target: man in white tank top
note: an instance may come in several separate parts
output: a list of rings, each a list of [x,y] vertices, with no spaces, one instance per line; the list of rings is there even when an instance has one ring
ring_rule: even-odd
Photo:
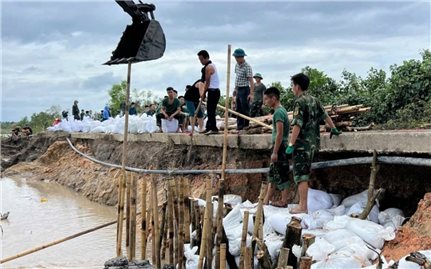
[[[216,125],[216,109],[220,98],[219,79],[216,67],[209,59],[209,54],[206,50],[202,50],[197,54],[202,65],[204,66],[201,71],[202,75],[201,80],[204,84],[204,90],[201,97],[205,101],[207,91],[208,92],[207,109],[207,122],[205,130],[201,132],[207,135],[214,134],[218,134],[218,129]]]

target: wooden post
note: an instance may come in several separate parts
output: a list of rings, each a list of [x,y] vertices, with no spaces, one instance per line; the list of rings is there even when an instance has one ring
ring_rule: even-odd
[[[302,228],[300,222],[301,224],[301,220],[293,216],[290,222],[287,226],[285,236],[282,247],[291,249],[295,245],[300,245],[301,239]],[[297,266],[297,259],[295,255],[291,252],[290,251],[288,260],[288,264],[294,267],[295,269]]]
[[[280,252],[278,259],[277,267],[285,268],[283,267],[287,266],[289,253],[289,248],[282,248],[281,247]]]
[[[301,257],[306,256],[307,256],[306,253],[307,249],[315,242],[315,235],[311,234],[304,234],[302,237],[303,244],[302,246]]]
[[[375,201],[380,194],[380,193],[384,190],[380,189],[377,191],[375,191],[375,182],[377,173],[379,169],[379,165],[375,164],[377,163],[377,153],[375,149],[373,152],[373,158],[372,162],[370,178],[368,192],[368,198],[366,206],[363,211],[359,216],[359,218],[365,220],[368,216],[371,210],[374,205]]]
[[[251,247],[246,247],[244,253],[244,268],[246,269],[250,268],[254,268],[254,256],[253,258]]]
[[[153,213],[153,224],[154,222],[153,230],[153,234],[154,236],[152,240],[154,241],[153,246],[153,259],[155,259],[156,268],[160,269],[161,267],[161,262],[160,255],[156,255],[160,253],[160,252],[157,248],[159,245],[159,232],[160,234],[159,225],[158,203],[157,190],[157,185],[156,180],[152,175],[151,177],[152,191]]]
[[[164,203],[162,206],[161,218],[160,227],[159,239],[158,240],[157,253],[156,255],[161,258],[162,244],[164,236],[165,227],[166,217],[166,213],[167,203]]]
[[[307,257],[305,256],[300,258],[300,264],[299,269],[310,269],[311,267],[312,262],[312,258],[311,257]]]
[[[141,181],[141,260],[145,260],[146,258],[146,254],[147,234],[147,214],[146,198],[147,186],[146,182],[143,178]]]
[[[249,211],[244,211],[243,223],[241,241],[240,256],[239,265],[239,269],[244,269],[244,259],[245,255],[244,254],[246,247],[246,242],[248,230],[249,215]]]
[[[121,169],[125,182],[126,176],[126,172],[125,168],[126,164],[127,143],[128,133],[128,121],[129,115],[128,111],[130,91],[131,71],[131,66],[132,64],[129,60],[128,65],[127,82],[126,86],[125,115],[125,123],[123,139],[122,158],[122,165]],[[119,197],[122,199],[118,202],[119,206],[117,220],[117,246],[116,250],[117,257],[121,256],[122,250],[121,252],[122,237],[123,225],[124,203],[124,189],[120,188],[120,193]]]
[[[251,250],[253,254],[254,252],[256,239],[260,239],[263,240],[263,238],[259,238],[259,232],[262,216],[263,218],[263,202],[266,192],[267,187],[267,183],[266,182],[262,182],[260,192],[257,209],[256,212],[253,232],[252,239],[252,248]]]
[[[213,238],[214,240],[213,233],[213,210],[212,195],[211,195],[210,195],[210,199],[206,201],[206,207],[208,207],[208,213],[207,226],[208,224],[207,230],[207,234],[206,239],[207,237],[206,252],[206,261],[207,267],[205,268],[211,268],[212,264],[213,256]],[[210,191],[212,187],[211,181],[209,181],[208,184],[208,188]],[[211,194],[212,194],[212,191],[211,190]]]
[[[225,245],[224,243],[220,245],[220,267],[218,268],[222,269],[226,269],[226,243]]]
[[[200,208],[198,204],[198,201],[193,201],[194,212],[195,216],[196,228],[196,236],[195,243],[194,245],[198,246],[200,248],[201,243],[203,223],[201,223],[202,221],[201,217]]]
[[[213,217],[211,216],[209,216],[209,209],[208,205],[205,209],[204,219],[203,226],[201,242],[200,248],[200,252],[199,256],[198,265],[197,269],[202,269],[203,264],[203,260],[206,252],[206,248],[208,232],[208,228],[209,217]],[[211,202],[211,190],[207,190],[206,193],[206,200]]]
[[[131,260],[135,259],[136,255],[136,195],[137,191],[136,184],[136,180],[133,175],[134,174],[130,174],[130,180],[131,182],[130,187],[131,191],[130,198],[130,234],[129,239],[130,237],[129,254],[129,260]]]
[[[169,243],[169,264],[174,264],[174,229],[173,200],[173,189],[174,183],[171,179],[168,184],[168,223]]]
[[[178,269],[183,269],[184,261],[183,263],[184,251],[184,240],[185,236],[184,229],[184,192],[183,194],[184,188],[184,181],[181,177],[178,183],[179,189],[178,187],[179,193],[178,192],[179,206],[179,219],[178,217],[179,225],[179,238],[178,243],[179,241],[178,248],[178,259],[179,257],[178,264]]]
[[[185,233],[184,242],[187,243],[191,243],[190,236],[191,213],[190,198],[189,200],[191,186],[189,180],[186,178],[184,178],[183,191],[184,221],[184,235]]]
[[[131,208],[131,178],[130,173],[126,173],[126,218],[126,247],[129,247],[130,243],[130,228],[131,222],[130,224],[131,212],[130,214]],[[130,248],[127,249],[130,250]]]
[[[118,197],[117,218],[117,246],[116,244],[117,257],[121,256],[122,254],[122,249],[121,251],[122,245],[122,237],[123,223],[122,219],[124,214],[124,192],[125,194],[124,187],[124,183],[125,179],[124,175],[124,171],[121,171],[121,175],[118,179],[118,187],[119,185],[118,193]],[[120,220],[121,217],[121,222]]]
[[[257,238],[256,242],[259,250],[256,256],[259,262],[261,268],[266,269],[272,269],[272,264],[271,257],[265,244],[263,241],[264,240],[258,240]]]

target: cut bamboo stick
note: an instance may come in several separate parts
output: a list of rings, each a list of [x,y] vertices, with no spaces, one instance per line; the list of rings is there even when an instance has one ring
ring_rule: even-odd
[[[253,258],[251,247],[246,247],[244,253],[244,268],[246,269],[250,268],[254,268],[254,256]]]
[[[131,172],[130,177],[130,230],[129,228],[130,233],[129,237],[130,239],[129,254],[129,260],[131,260],[135,259],[136,255],[136,195],[137,191],[136,184],[136,180]]]
[[[170,179],[168,186],[168,219],[169,247],[169,264],[174,264],[174,219],[173,210],[174,212],[173,205],[173,194],[174,182]]]
[[[218,268],[222,269],[226,269],[226,244],[221,244],[220,247],[220,267]]]
[[[218,183],[220,184],[219,188],[218,199],[218,205],[216,219],[216,255],[215,264],[216,268],[220,268],[220,246],[222,242],[223,219],[224,213],[224,192],[225,186],[224,180],[222,180]]]
[[[244,269],[244,261],[246,245],[246,241],[248,232],[249,212],[250,211],[244,211],[243,222],[242,232],[241,239],[240,259],[239,262],[239,269]]]
[[[203,228],[201,216],[200,209],[198,202],[199,201],[193,201],[194,212],[196,225],[196,236],[195,243],[194,245],[199,247],[200,249],[201,244],[202,232],[202,228]]]
[[[190,194],[190,192],[191,188],[189,180],[185,178],[184,180],[183,189],[184,217],[184,231],[185,237],[184,242],[187,243],[191,243],[190,236],[191,215],[190,198],[189,200]]]
[[[141,181],[141,260],[145,260],[146,258],[146,254],[147,234],[147,210],[146,206],[147,192],[147,186],[146,182],[143,178]]]
[[[154,263],[158,269],[162,268],[161,267],[161,262],[160,255],[157,255],[161,252],[157,248],[159,245],[160,232],[159,225],[158,202],[157,191],[157,185],[156,180],[152,175],[151,179],[152,189],[153,212],[153,224],[154,222],[153,230],[154,230],[153,234],[154,236],[152,240],[154,241],[153,247],[153,258],[155,259]]]
[[[306,256],[307,256],[306,253],[307,249],[315,242],[315,235],[311,234],[304,234],[302,237],[302,242],[303,242],[302,246],[301,257]]]
[[[167,203],[164,203],[162,206],[161,219],[160,226],[160,230],[158,243],[157,250],[158,251],[156,255],[158,255],[162,260],[162,253],[161,255],[162,249],[162,244],[164,236],[165,226],[167,226],[166,223],[166,217]]]
[[[257,239],[256,241],[259,250],[256,256],[259,262],[261,268],[266,269],[272,269],[272,264],[271,257],[265,244],[262,240]]]
[[[280,252],[278,259],[277,267],[285,268],[283,267],[287,266],[289,253],[290,249],[288,248],[282,248],[281,247]]]
[[[201,242],[200,247],[200,251],[198,263],[198,269],[202,269],[204,257],[205,257],[206,251],[207,240],[208,232],[208,219],[213,216],[209,216],[209,209],[208,205],[205,209],[203,225]],[[206,194],[206,200],[211,202],[211,191],[207,189]]]
[[[122,249],[121,251],[122,245],[122,239],[123,221],[121,220],[124,214],[124,186],[123,181],[125,177],[124,176],[124,171],[121,171],[121,175],[118,179],[118,194],[117,221],[117,238],[116,253],[118,258],[122,255]]]
[[[307,257],[305,256],[300,258],[300,264],[299,269],[310,269],[311,267],[312,262],[312,258],[311,257]]]
[[[290,222],[287,226],[285,236],[282,247],[291,249],[295,245],[300,245],[301,239],[302,228],[300,222],[301,224],[301,220],[293,216]],[[295,255],[291,252],[290,251],[288,260],[288,264],[294,267],[295,269],[297,266],[297,259]]]
[[[131,182],[130,173],[126,173],[126,246],[128,249],[129,250],[131,248],[128,248],[130,244],[130,225],[131,225],[130,221],[131,213],[130,214],[131,208]]]
[[[212,200],[210,197],[210,199],[206,201],[206,207],[208,207],[208,221],[207,225],[208,225],[207,229],[207,233],[208,233],[206,237],[207,238],[206,251],[206,263],[207,267],[205,268],[211,268],[213,257],[213,238],[214,240],[213,233],[213,207]],[[211,190],[211,181],[210,182],[209,180],[207,189]]]
[[[183,193],[184,189],[184,180],[181,178],[179,181],[179,191],[178,195],[179,201],[179,219],[178,217],[179,223],[179,239],[178,250],[179,256],[178,265],[178,269],[183,269],[183,265],[184,247],[184,240],[185,236],[184,229],[184,197]]]
[[[383,190],[384,189],[380,189],[376,191],[375,190],[375,184],[376,176],[378,172],[380,167],[377,163],[377,153],[375,149],[373,152],[373,156],[371,168],[370,178],[367,197],[367,202],[366,206],[359,216],[360,219],[367,219],[368,216],[371,210],[374,205],[375,201],[380,194]]]
[[[255,239],[259,239],[263,240],[263,238],[259,238],[259,232],[262,216],[263,218],[263,202],[266,192],[267,188],[267,184],[266,182],[262,182],[260,192],[257,209],[255,215],[255,220],[253,229],[252,240],[252,253],[254,253],[255,247]]]

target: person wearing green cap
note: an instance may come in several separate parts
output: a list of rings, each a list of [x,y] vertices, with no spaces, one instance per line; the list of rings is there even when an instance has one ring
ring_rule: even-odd
[[[254,86],[252,70],[251,66],[245,61],[244,57],[247,56],[242,48],[237,48],[232,55],[234,56],[237,63],[235,67],[236,78],[235,81],[235,91],[234,91],[236,111],[244,115],[249,116],[250,108],[249,103],[253,101],[254,90]],[[237,130],[241,133],[244,128],[249,126],[249,121],[244,119],[241,117],[237,117]]]
[[[260,73],[256,73],[253,77],[255,81],[254,88],[254,94],[253,101],[251,105],[250,114],[251,117],[256,117],[263,116],[263,109],[262,111],[263,103],[263,95],[266,89],[266,87],[261,81],[263,78],[261,74]]]
[[[320,121],[323,120],[331,127],[331,135],[337,136],[341,134],[337,129],[321,104],[316,98],[308,94],[307,90],[310,83],[309,77],[302,73],[291,76],[292,85],[292,90],[296,98],[294,102],[293,120],[291,121],[292,131],[290,142],[286,150],[286,154],[293,156],[293,168],[294,182],[298,185],[299,201],[299,205],[291,210],[291,214],[304,213],[308,213],[308,208],[307,200],[308,198],[308,182],[310,178],[311,166],[315,153],[320,149]]]

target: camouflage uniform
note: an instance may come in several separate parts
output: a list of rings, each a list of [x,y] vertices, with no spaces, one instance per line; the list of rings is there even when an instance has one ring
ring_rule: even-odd
[[[300,131],[297,139],[295,143],[295,149],[293,155],[293,169],[294,179],[297,184],[302,181],[308,181],[310,176],[311,169],[311,165],[315,152],[319,150],[320,146],[320,122],[328,116],[325,110],[318,100],[314,97],[305,92],[294,101],[294,106],[293,119],[291,125],[294,126],[296,125],[300,127]]]

